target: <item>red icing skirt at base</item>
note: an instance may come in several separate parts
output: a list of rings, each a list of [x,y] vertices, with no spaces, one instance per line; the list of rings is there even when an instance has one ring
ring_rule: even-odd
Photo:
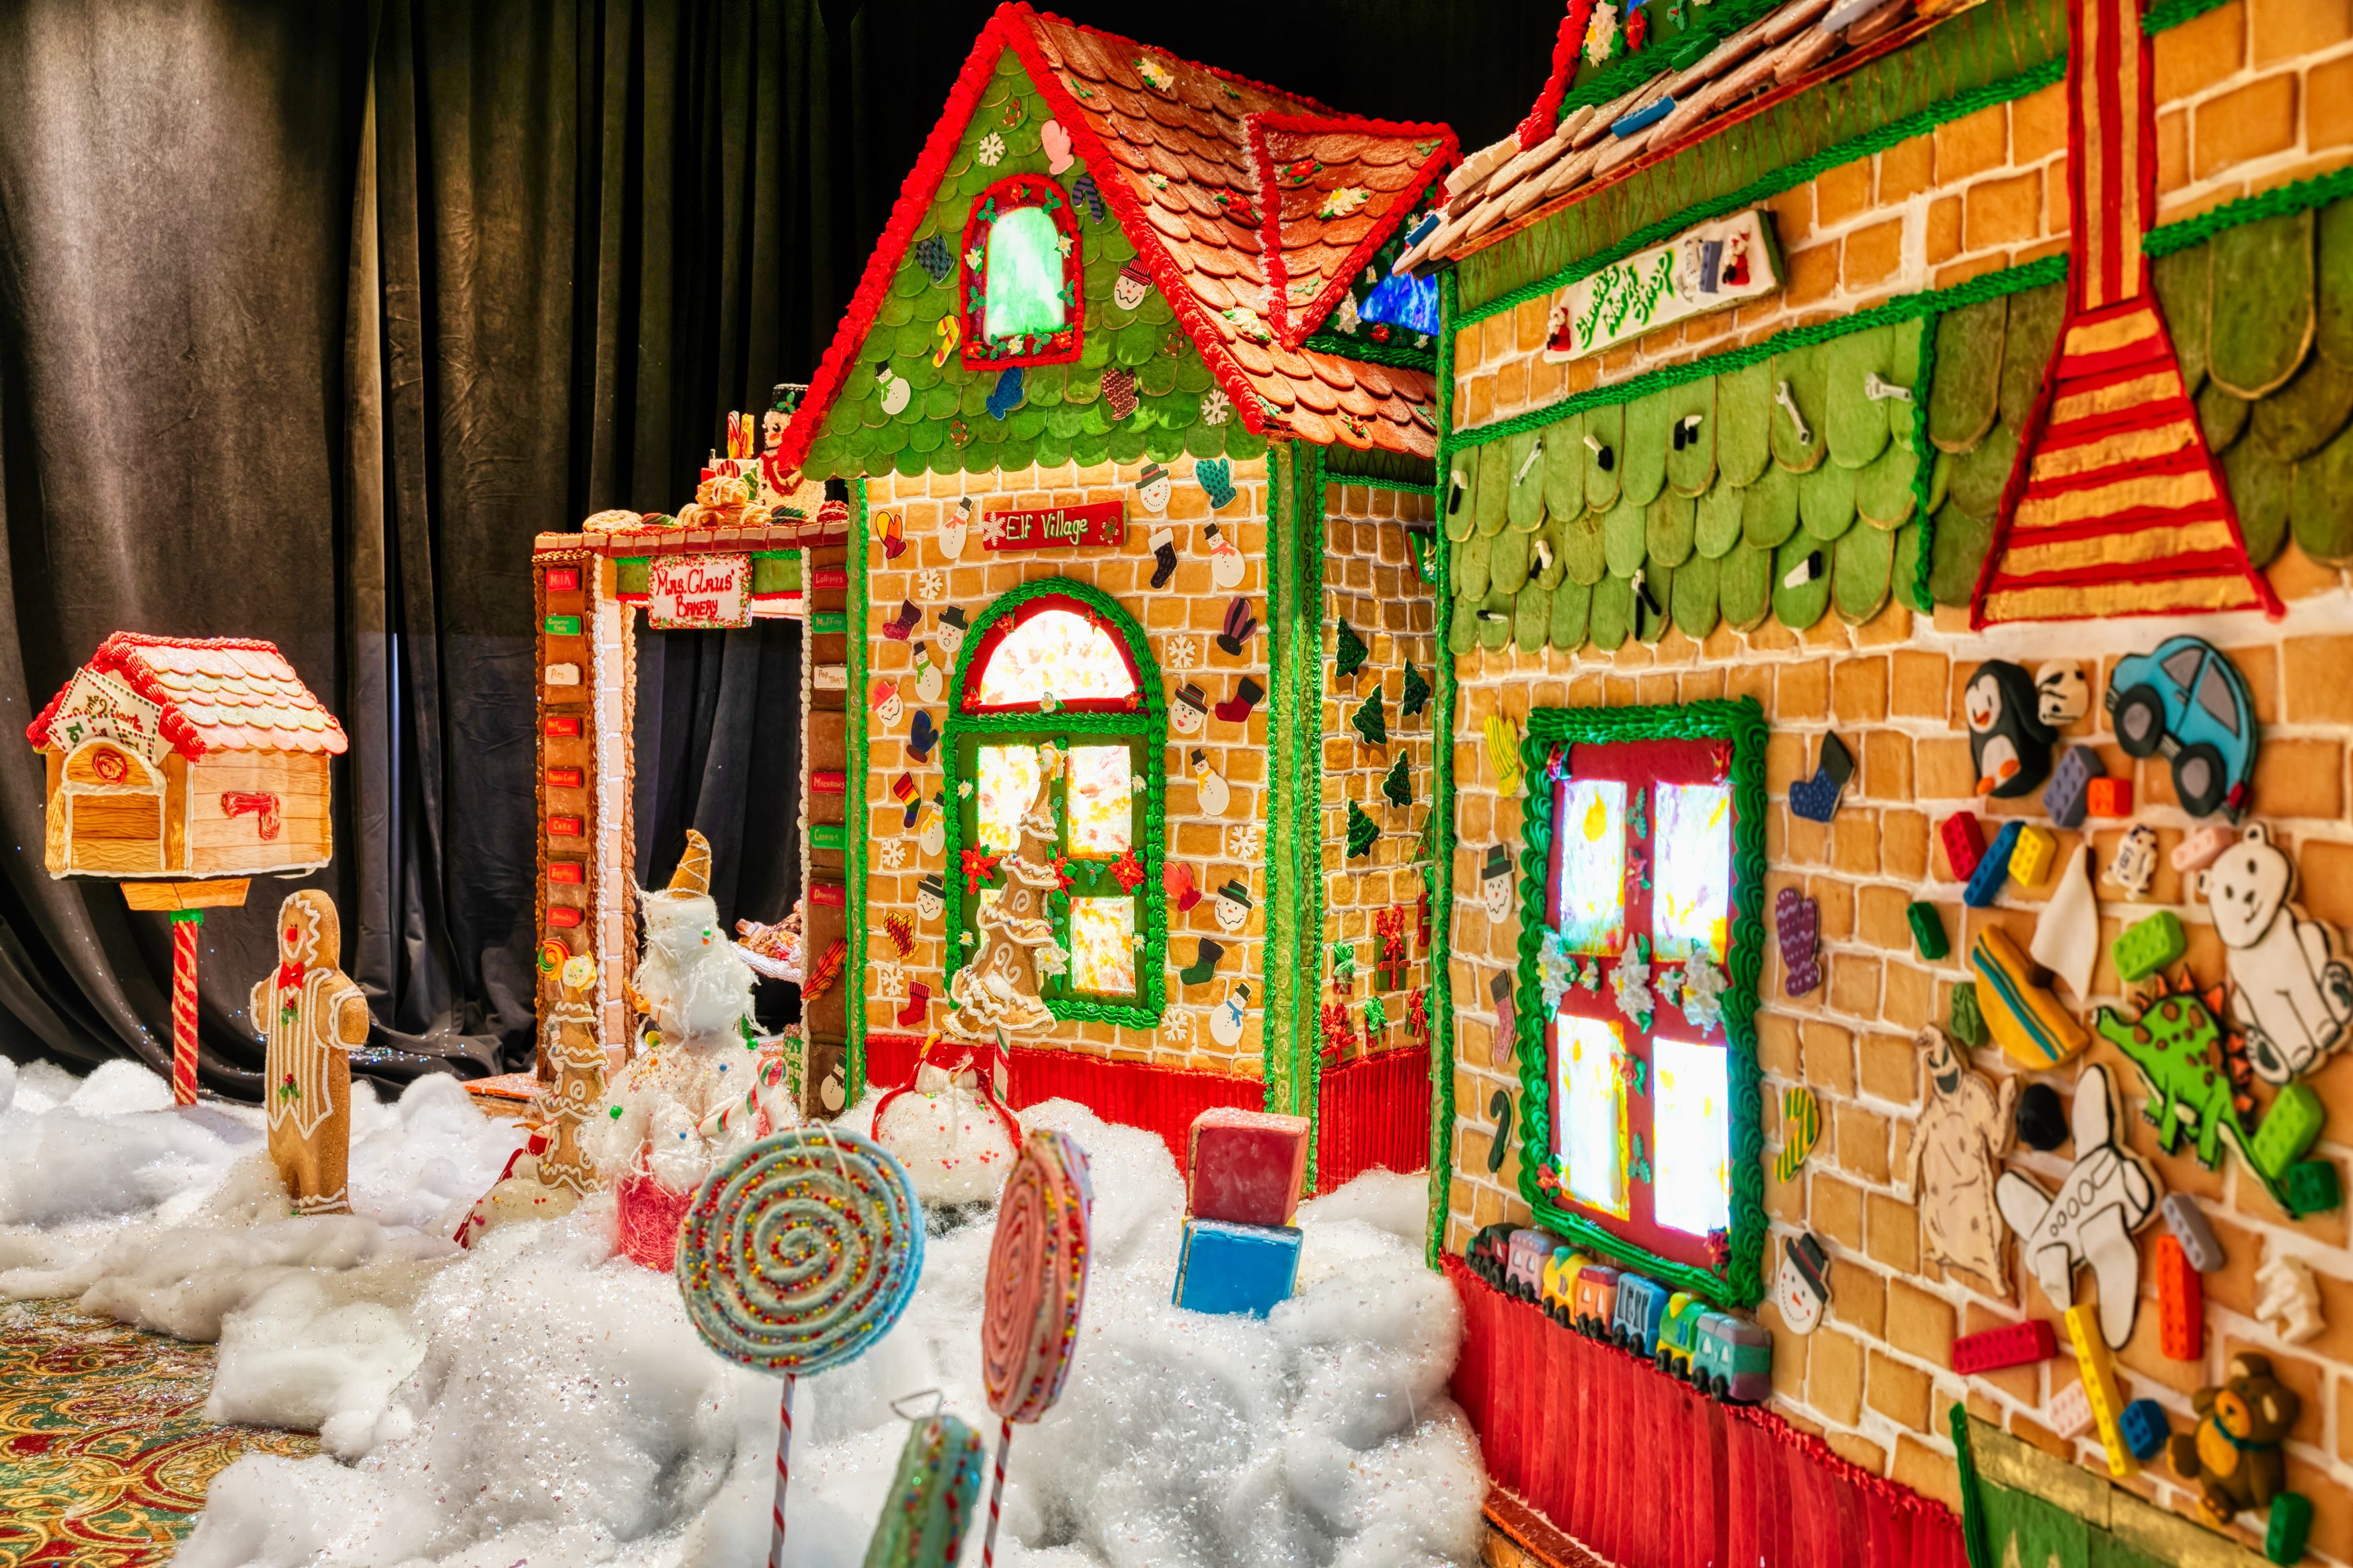
[[[672,1194],[644,1171],[633,1171],[616,1183],[618,1237],[621,1253],[648,1268],[666,1273],[673,1270],[678,1236],[692,1199],[692,1194]]]

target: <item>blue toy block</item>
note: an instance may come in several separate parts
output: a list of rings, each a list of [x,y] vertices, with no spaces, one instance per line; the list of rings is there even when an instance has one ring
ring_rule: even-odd
[[[2061,827],[2073,828],[2082,826],[2088,809],[2088,788],[2091,782],[2105,775],[2105,764],[2095,748],[2080,744],[2072,747],[2063,755],[2042,794],[2042,803],[2046,812]]]
[[[1612,123],[1610,129],[1613,135],[1620,138],[1627,137],[1664,119],[1676,106],[1674,99],[1662,94],[1659,99],[1630,112]]]
[[[2127,1404],[2118,1416],[2117,1425],[2126,1445],[2136,1458],[2146,1462],[2154,1458],[2166,1446],[2169,1434],[2169,1426],[2161,1407],[2151,1400],[2138,1399]]]
[[[1963,895],[1965,903],[1975,908],[1988,907],[1993,902],[2008,880],[2010,859],[2021,831],[2021,824],[2012,821],[2003,826],[1968,881]]]
[[[1255,1226],[1205,1220],[1187,1220],[1173,1299],[1177,1307],[1206,1313],[1266,1317],[1274,1305],[1293,1295],[1303,1235],[1295,1226]]]

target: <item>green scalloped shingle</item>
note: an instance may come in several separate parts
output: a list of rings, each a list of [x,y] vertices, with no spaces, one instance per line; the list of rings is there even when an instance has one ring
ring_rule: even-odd
[[[1920,608],[1915,596],[1924,530],[1916,520],[1896,531],[1894,557],[1891,574],[1891,597],[1915,612]]]
[[[1908,431],[1856,475],[1856,510],[1867,523],[1881,530],[1894,530],[1909,521],[1916,502],[1914,487],[1917,473],[1917,455]]]
[[[2208,247],[2202,243],[2158,258],[2150,264],[2152,280],[2188,393],[2194,395],[2206,382],[2211,272]]]
[[[1609,574],[1629,579],[1642,563],[1647,548],[1647,508],[1623,496],[1619,504],[1602,516],[1602,537]]]
[[[1718,619],[1719,562],[1695,555],[1683,563],[1674,573],[1671,610],[1672,623],[1694,641],[1704,640],[1715,628]]]
[[[1507,528],[1521,534],[1533,531],[1545,517],[1545,462],[1537,447],[1542,436],[1535,430],[1518,432],[1504,442],[1509,485],[1506,510]]]
[[[1581,646],[1585,640],[1593,592],[1591,585],[1565,580],[1552,591],[1551,616],[1547,638],[1552,647],[1565,650],[1572,650]]]
[[[1767,395],[1776,399],[1769,422],[1770,444],[1774,460],[1780,468],[1803,474],[1822,463],[1828,448],[1822,431],[1827,400],[1827,366],[1819,343],[1776,355],[1770,359],[1772,385]],[[1805,426],[1804,440],[1778,395],[1784,382]]]
[[[1137,368],[1137,390],[1143,396],[1155,398],[1168,397],[1175,391],[1178,361],[1176,356],[1161,354]]]
[[[1619,448],[1623,445],[1623,405],[1610,405],[1585,410],[1585,438],[1588,443],[1586,471],[1586,498],[1588,508],[1603,511],[1615,505],[1620,491],[1620,477],[1623,467]],[[1611,466],[1605,469],[1601,464],[1604,452],[1610,456]]]
[[[2313,214],[2306,211],[2259,220],[2221,230],[2209,241],[2212,271],[2230,281],[2212,297],[2208,353],[2210,374],[2229,390],[2256,399],[2284,384],[2301,363],[2316,334]]]
[[[1619,465],[1623,496],[1640,505],[1647,506],[1665,485],[1673,388],[1650,394],[1624,405],[1624,437]]]
[[[1671,625],[1672,592],[1676,571],[1653,562],[1646,564],[1643,570],[1644,584],[1659,607],[1655,611],[1644,603],[1639,591],[1633,597],[1634,634],[1638,641],[1654,645]]]
[[[1697,502],[1692,498],[1667,492],[1656,498],[1645,511],[1645,543],[1647,560],[1668,568],[1680,567],[1692,554],[1695,536]]]
[[[1750,545],[1765,550],[1778,547],[1797,531],[1799,521],[1798,486],[1803,481],[1799,477],[1774,463],[1743,494],[1743,536]]]
[[[1776,551],[1772,566],[1771,597],[1775,617],[1785,626],[1802,631],[1820,622],[1829,605],[1837,545],[1799,533]],[[1818,552],[1820,570],[1809,580],[1793,587],[1788,578],[1792,570]]]
[[[1588,454],[1581,439],[1585,426],[1583,415],[1572,415],[1544,428],[1545,504],[1548,512],[1556,519],[1573,518],[1586,510],[1585,463]]]
[[[1528,582],[1522,586],[1516,597],[1514,618],[1514,640],[1516,647],[1521,653],[1534,654],[1541,652],[1548,641],[1551,618],[1551,593],[1534,582]]]
[[[1895,534],[1865,527],[1850,532],[1837,542],[1832,566],[1832,600],[1839,616],[1850,625],[1861,625],[1873,618],[1886,605],[1890,593]]]
[[[1496,593],[1492,590],[1480,605],[1478,639],[1481,646],[1490,651],[1499,651],[1512,637],[1516,603],[1514,595]]]
[[[1936,603],[1950,606],[1968,606],[1973,601],[1975,584],[1992,537],[1991,518],[1976,516],[1950,503],[1935,513],[1931,555],[1931,594]]]
[[[1488,590],[1492,576],[1493,539],[1475,535],[1454,547],[1452,579],[1457,593],[1475,598],[1483,597]]]
[[[2316,221],[2315,253],[2316,280],[2316,349],[2341,368],[2353,369],[2353,200],[2341,199],[2320,211]]]
[[[1698,500],[1694,546],[1698,554],[1711,560],[1722,559],[1743,536],[1743,489],[1721,481]]]
[[[1472,449],[1459,449],[1452,454],[1448,491],[1440,498],[1445,534],[1450,541],[1459,542],[1472,536],[1475,525],[1477,496],[1478,452]]]
[[[1490,442],[1478,448],[1477,514],[1473,524],[1476,534],[1489,538],[1502,531],[1507,519],[1509,496],[1509,467],[1506,442]]]
[[[1566,576],[1573,582],[1590,587],[1608,574],[1603,513],[1587,511],[1569,520],[1564,526],[1562,543]]]
[[[1822,542],[1838,539],[1852,526],[1856,516],[1857,472],[1834,462],[1826,464],[1798,479],[1799,514],[1804,533]]]
[[[1612,651],[1623,644],[1631,630],[1635,604],[1630,579],[1607,575],[1594,585],[1588,615],[1589,633],[1593,646],[1603,651]]]
[[[1771,459],[1770,417],[1775,412],[1770,361],[1760,362],[1715,377],[1716,405],[1715,459],[1721,481],[1735,486],[1754,484]]]
[[[1954,463],[1948,486],[1949,503],[1981,518],[1990,518],[1997,510],[2017,455],[2020,426],[2004,417],[1983,442]]]
[[[2195,398],[2200,429],[2210,451],[2218,456],[2227,452],[2239,439],[2248,423],[2253,405],[2230,393],[2210,378]]]
[[[2285,543],[2294,474],[2290,465],[2281,462],[2258,442],[2243,440],[2221,458],[2225,480],[2250,559],[2258,569],[2270,563]]]
[[[1517,594],[1528,576],[1531,563],[1530,536],[1507,529],[1489,540],[1490,592]]]
[[[1448,652],[1459,658],[1468,653],[1475,646],[1477,638],[1477,624],[1475,617],[1477,600],[1458,595],[1451,612],[1447,641]]]
[[[1930,475],[1926,505],[1926,512],[1932,516],[1944,505],[1949,490],[1950,479],[1955,460],[1951,454],[1939,451],[1936,453]]]
[[[2341,368],[2323,356],[2308,355],[2303,367],[2284,384],[2253,405],[2253,435],[2281,460],[2293,463],[2316,451],[2335,437],[2353,413],[2353,369]]]
[[[1727,552],[1719,564],[1718,602],[1723,619],[1736,630],[1746,632],[1761,623],[1770,612],[1772,552],[1743,541]]]
[[[2056,349],[2058,332],[2065,310],[2065,284],[2053,283],[2021,291],[2010,297],[2010,301],[2000,393],[2000,417],[2011,427],[2021,426],[2040,392]]]
[[[2324,565],[2341,566],[2353,563],[2353,429],[2349,429],[2295,467],[2288,510],[2291,533],[2306,556]]]
[[[1859,469],[1879,456],[1888,442],[1890,431],[1889,402],[1903,407],[1899,400],[1873,401],[1866,391],[1869,376],[1886,380],[1893,370],[1894,328],[1883,326],[1843,334],[1826,344],[1826,413],[1823,422],[1831,462],[1842,468]]]
[[[1667,395],[1672,420],[1666,473],[1668,488],[1678,496],[1694,499],[1708,490],[1714,483],[1716,468],[1716,377],[1704,377],[1673,388]],[[1674,447],[1673,429],[1684,424],[1694,415],[1701,423],[1686,432],[1681,448]]]
[[[1267,440],[1263,434],[1253,432],[1240,424],[1239,419],[1230,419],[1227,425],[1224,447],[1225,455],[1237,459],[1245,460],[1263,457],[1267,450]]]
[[[1562,542],[1565,536],[1566,526],[1559,519],[1548,516],[1529,542],[1536,560],[1531,570],[1531,579],[1548,589],[1556,589],[1566,575],[1566,563]]]

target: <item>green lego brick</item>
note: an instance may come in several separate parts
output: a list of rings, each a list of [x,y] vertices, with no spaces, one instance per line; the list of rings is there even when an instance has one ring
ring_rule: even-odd
[[[2187,952],[2187,937],[2177,917],[2169,910],[2161,910],[2126,928],[2112,943],[2111,953],[2119,977],[2127,983],[2142,980],[2180,959]]]
[[[2272,1499],[2265,1538],[2265,1555],[2275,1563],[2286,1564],[2297,1563],[2304,1556],[2313,1512],[2311,1501],[2299,1493],[2282,1493]]]
[[[2253,1136],[2249,1149],[2253,1162],[2263,1173],[2274,1180],[2282,1179],[2318,1137],[2326,1115],[2317,1095],[2306,1084],[2294,1081],[2281,1089]]]
[[[1919,955],[1924,961],[1934,962],[1944,960],[1950,953],[1949,941],[1938,911],[1934,904],[1925,901],[1914,901],[1907,907],[1907,917]]]
[[[2289,1168],[2285,1184],[2289,1209],[2295,1216],[2300,1217],[2334,1209],[2341,1201],[2340,1183],[2336,1166],[2327,1161],[2302,1161]]]

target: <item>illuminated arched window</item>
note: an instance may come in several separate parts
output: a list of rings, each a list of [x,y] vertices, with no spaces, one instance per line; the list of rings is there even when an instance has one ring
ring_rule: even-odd
[[[1040,984],[1039,994],[1055,1016],[1156,1027],[1165,996],[1166,910],[1161,888],[1166,717],[1159,677],[1143,631],[1109,596],[1085,584],[1052,579],[1023,585],[999,597],[978,616],[955,672],[943,752],[950,814],[947,877],[948,981],[976,949],[980,912],[997,889],[990,874],[967,882],[965,851],[983,857],[1018,850],[1044,779],[1055,855],[1066,885],[1049,900],[1057,945],[1068,956],[1063,971]]]
[[[960,255],[961,360],[967,370],[985,371],[1069,363],[1080,357],[1082,335],[1084,243],[1064,188],[1046,175],[1021,174],[997,181],[976,198],[965,221]]]

